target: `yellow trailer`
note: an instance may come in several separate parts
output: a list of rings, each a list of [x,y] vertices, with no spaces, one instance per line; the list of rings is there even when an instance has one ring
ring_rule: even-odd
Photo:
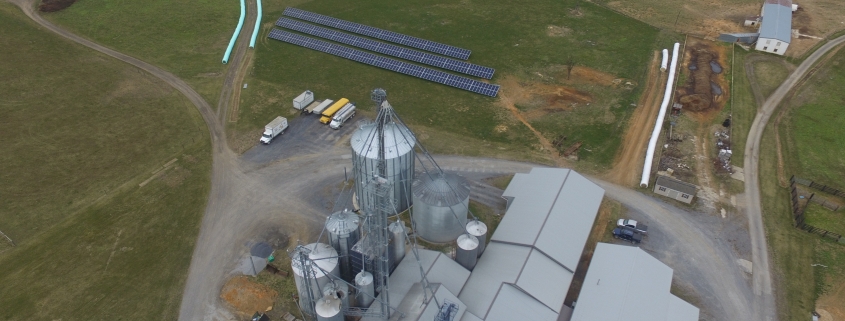
[[[322,116],[320,120],[321,123],[326,124],[330,122],[334,114],[347,104],[349,100],[345,98],[342,98],[322,112]]]

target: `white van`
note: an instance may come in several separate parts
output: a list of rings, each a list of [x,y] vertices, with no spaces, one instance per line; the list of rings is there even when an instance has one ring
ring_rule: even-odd
[[[347,120],[351,118],[355,115],[356,107],[353,102],[346,105],[333,116],[330,126],[333,129],[339,129]]]

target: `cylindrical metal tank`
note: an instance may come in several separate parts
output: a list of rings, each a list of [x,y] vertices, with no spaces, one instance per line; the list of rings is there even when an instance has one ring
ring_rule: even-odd
[[[343,321],[344,317],[342,313],[342,304],[341,300],[336,297],[332,295],[326,295],[318,300],[315,306],[317,321]]]
[[[394,269],[401,261],[405,255],[406,246],[405,227],[404,222],[400,221],[397,221],[389,224],[388,229],[390,236],[390,242],[389,251],[391,251],[390,257],[394,258],[392,262]]]
[[[329,283],[322,291],[324,296],[332,295],[336,297],[341,300],[342,304],[342,310],[345,311],[350,307],[349,290],[349,286],[345,283],[337,281],[333,283]]]
[[[356,302],[357,306],[362,308],[366,308],[370,306],[374,300],[375,296],[374,285],[374,279],[372,274],[365,271],[361,271],[356,275],[355,280],[355,286],[359,289],[356,295]]]
[[[470,185],[466,179],[456,174],[446,173],[442,175],[438,174],[424,175],[414,181],[413,188],[413,214],[415,233],[424,240],[436,243],[446,243],[454,241],[458,236],[464,232],[467,221],[470,192]]]
[[[300,307],[305,311],[311,311],[312,299],[316,300],[322,297],[322,289],[329,283],[331,278],[339,278],[340,276],[337,256],[339,255],[330,245],[322,243],[313,243],[303,246],[298,246],[291,254],[291,264],[297,289],[300,299]],[[301,253],[307,253],[307,260],[304,260],[304,266],[300,259]],[[310,297],[306,288],[309,283],[310,285]],[[310,284],[306,279],[311,279]]]
[[[416,143],[415,135],[406,127],[394,122],[385,124],[383,131],[386,167],[384,179],[388,180],[392,185],[390,194],[397,214],[405,210],[411,205],[411,186],[413,181],[415,158],[414,148]],[[367,211],[375,207],[375,195],[365,187],[379,174],[378,165],[380,140],[378,136],[376,124],[368,124],[357,129],[352,135],[351,142],[354,182],[358,205],[362,210]]]
[[[352,282],[354,275],[350,260],[350,251],[354,245],[360,238],[359,220],[358,216],[346,210],[342,210],[334,213],[328,217],[325,226],[328,232],[331,245],[339,254],[340,264],[340,274],[343,279],[348,282]]]
[[[487,228],[486,224],[478,220],[473,220],[468,222],[466,226],[466,231],[473,236],[477,238],[479,244],[477,254],[479,258],[481,256],[486,247],[487,235]]]
[[[477,252],[479,248],[479,242],[476,237],[465,233],[460,235],[457,239],[456,260],[457,263],[469,270],[473,269],[477,262],[478,257]]]

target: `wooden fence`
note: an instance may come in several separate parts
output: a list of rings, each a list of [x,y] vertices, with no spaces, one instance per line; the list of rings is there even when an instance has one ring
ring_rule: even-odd
[[[804,180],[793,176],[790,179],[790,189],[793,219],[795,227],[808,232],[820,235],[841,243],[845,243],[845,238],[841,235],[804,223],[805,219],[805,212],[806,208],[814,198],[815,193],[811,194],[807,199],[806,203],[802,205],[800,201],[796,185],[797,184],[809,186],[814,183],[808,180]],[[803,183],[807,181],[807,185]]]

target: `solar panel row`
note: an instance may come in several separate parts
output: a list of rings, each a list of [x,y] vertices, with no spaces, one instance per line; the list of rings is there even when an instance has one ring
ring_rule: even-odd
[[[289,7],[284,10],[283,15],[319,24],[391,42],[456,58],[466,60],[470,55],[471,51],[469,50],[397,33],[335,18],[299,9]]]
[[[491,68],[440,56],[377,41],[325,28],[294,20],[282,17],[276,23],[277,26],[289,29],[368,50],[437,67],[487,79],[491,79],[495,70]]]
[[[499,85],[490,84],[436,70],[407,63],[327,42],[280,30],[274,29],[269,33],[269,38],[293,44],[363,63],[450,86],[493,97],[497,96]]]

